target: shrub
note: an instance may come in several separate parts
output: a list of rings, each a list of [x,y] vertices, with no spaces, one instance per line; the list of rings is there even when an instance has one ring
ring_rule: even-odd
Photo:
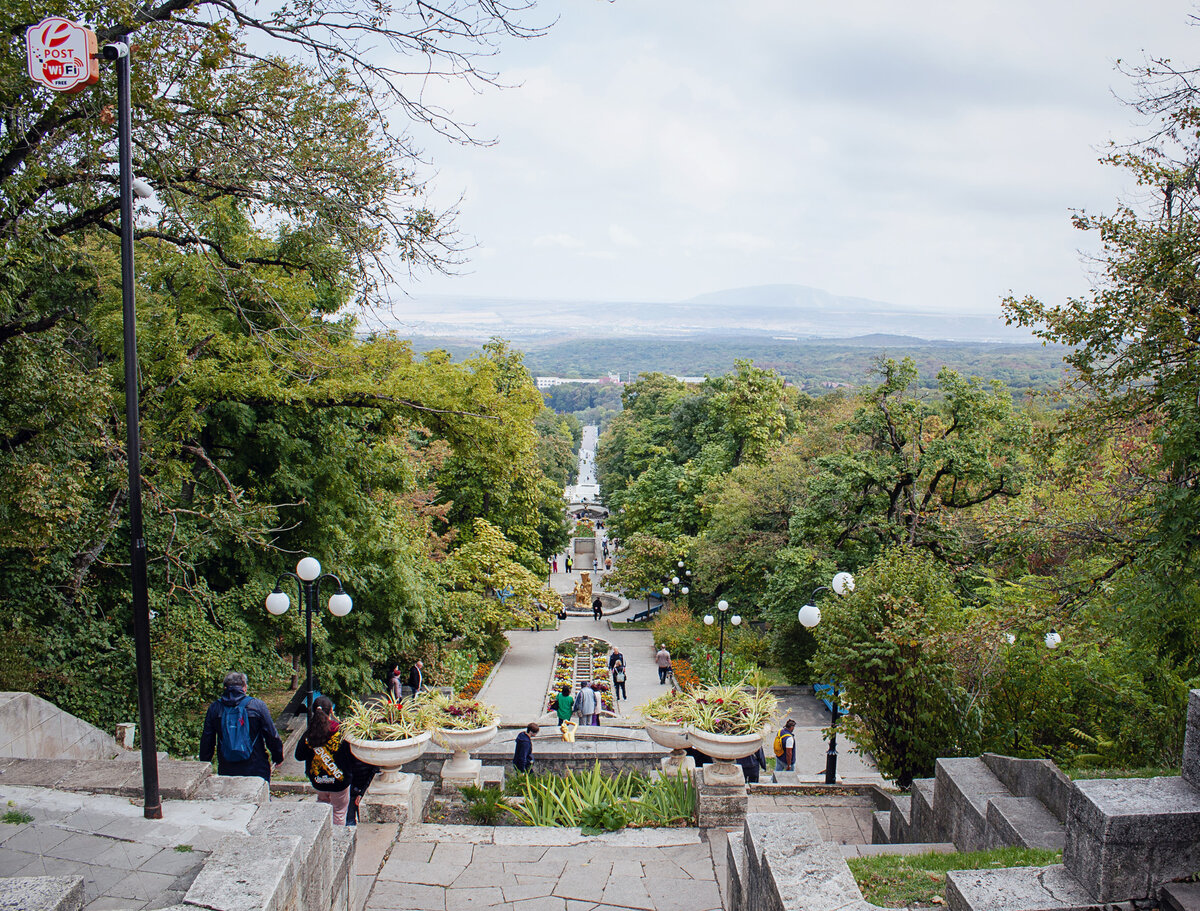
[[[819,649],[814,664],[823,681],[837,681],[854,713],[845,719],[845,726],[859,747],[873,755],[881,772],[906,789],[915,777],[929,777],[937,758],[977,752],[979,720],[967,718],[965,693],[957,682],[946,632],[957,604],[947,572],[928,553],[894,546],[861,573],[858,588],[853,594],[828,603],[818,631]]]

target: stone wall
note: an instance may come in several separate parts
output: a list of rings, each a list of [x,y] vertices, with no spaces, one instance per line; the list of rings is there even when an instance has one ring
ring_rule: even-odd
[[[63,711],[40,697],[24,692],[0,692],[0,757],[39,759],[110,759],[125,752],[113,736]]]

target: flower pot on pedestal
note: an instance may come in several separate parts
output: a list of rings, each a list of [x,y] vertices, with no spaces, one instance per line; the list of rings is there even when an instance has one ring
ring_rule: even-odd
[[[763,745],[763,738],[761,733],[745,735],[725,735],[702,731],[692,728],[687,731],[691,746],[714,759],[713,763],[703,768],[703,783],[713,787],[730,786],[745,787],[745,778],[736,760],[755,754]]]
[[[453,756],[442,765],[441,776],[442,787],[463,787],[469,785],[482,786],[482,761],[470,759],[470,752],[486,745],[495,739],[498,729],[497,725],[493,724],[485,727],[464,730],[448,728],[436,728],[433,733],[433,741],[443,748],[451,751]]]
[[[647,736],[655,743],[673,751],[670,755],[662,759],[661,768],[664,775],[678,775],[682,769],[689,776],[695,772],[695,760],[686,754],[686,749],[690,744],[687,731],[682,725],[661,723],[647,721],[644,726]]]
[[[430,732],[424,732],[411,738],[387,741],[346,739],[354,756],[361,761],[378,767],[381,771],[372,782],[360,806],[360,817],[369,822],[397,822],[420,821],[423,807],[423,799],[417,776],[399,771],[402,766],[423,754],[431,738]]]

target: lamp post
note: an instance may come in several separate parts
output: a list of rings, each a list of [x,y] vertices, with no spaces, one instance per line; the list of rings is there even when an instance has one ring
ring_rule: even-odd
[[[319,596],[320,582],[328,578],[337,584],[337,591],[329,597],[328,607],[331,614],[338,617],[346,616],[352,610],[352,599],[344,590],[341,580],[332,573],[322,574],[319,561],[307,555],[298,562],[295,573],[285,572],[278,577],[274,590],[267,596],[265,605],[268,612],[276,616],[284,614],[290,608],[290,598],[282,591],[281,584],[284,578],[296,579],[300,600],[305,604],[306,618],[306,645],[307,665],[306,706],[310,712],[314,691],[313,676],[312,613]]]
[[[831,590],[839,596],[844,596],[854,591],[854,579],[850,573],[840,572],[833,577],[830,587],[821,586],[814,590],[807,604],[798,611],[798,621],[805,627],[811,629],[819,624],[821,617],[820,609],[814,604],[819,592]],[[826,756],[825,784],[830,785],[836,784],[837,751],[836,726],[840,713],[837,698],[837,684],[834,680],[831,690],[831,734]]]
[[[723,648],[724,632],[729,604],[723,599],[718,602],[718,608],[720,621],[718,683],[723,686]],[[733,626],[740,626],[742,617],[735,614],[729,619]],[[709,614],[704,616],[704,623],[710,627],[716,620],[713,615]]]

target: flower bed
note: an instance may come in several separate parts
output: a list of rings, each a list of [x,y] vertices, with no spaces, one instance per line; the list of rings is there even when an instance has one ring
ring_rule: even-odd
[[[416,699],[413,708],[428,728],[441,728],[455,730],[473,730],[490,726],[495,723],[497,715],[496,709],[491,705],[477,701],[473,696],[460,695],[455,697],[447,696],[435,691],[429,691],[422,694]]]
[[[476,696],[483,685],[494,666],[494,662],[480,662],[477,666],[475,672],[466,686],[461,690],[460,695],[464,697],[472,697]]]
[[[703,685],[688,659],[678,658],[672,658],[672,670],[676,685],[680,690],[686,693],[691,692]]]

